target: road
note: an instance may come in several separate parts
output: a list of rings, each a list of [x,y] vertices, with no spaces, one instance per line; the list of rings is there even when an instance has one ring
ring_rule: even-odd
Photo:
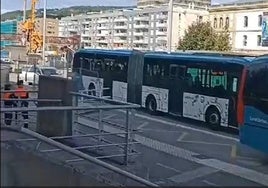
[[[41,157],[19,148],[14,145],[14,139],[30,138],[20,133],[7,130],[1,130],[1,186],[90,186],[88,185],[97,186],[106,185],[100,183],[93,179],[82,175],[75,172],[71,169],[55,163],[53,163]]]
[[[135,148],[143,154],[135,158],[136,163],[127,169],[133,169],[133,172],[140,174],[141,177],[147,178],[151,181],[160,185],[179,186],[195,186],[199,185],[214,186],[254,186],[263,185],[268,186],[268,158],[262,154],[239,144],[238,136],[234,134],[212,131],[205,127],[200,123],[189,123],[184,121],[178,120],[163,116],[153,116],[141,111],[137,111],[133,125],[142,132],[135,135],[135,139],[141,143]],[[124,111],[113,110],[106,112],[103,116],[106,122],[121,124],[125,122],[125,115]],[[87,131],[91,133],[94,128],[98,128],[98,124],[82,116],[78,121],[88,125]],[[114,127],[109,124],[105,124],[105,131],[110,132],[117,132],[121,130]],[[92,113],[86,116],[93,118],[98,118],[98,113]],[[82,128],[78,126],[77,130]],[[83,128],[83,131],[87,130]]]

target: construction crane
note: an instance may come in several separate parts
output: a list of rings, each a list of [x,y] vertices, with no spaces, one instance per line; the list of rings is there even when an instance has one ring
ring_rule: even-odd
[[[22,31],[24,34],[26,38],[27,44],[28,49],[27,50],[28,55],[29,53],[34,54],[32,53],[37,53],[38,49],[40,49],[42,46],[43,41],[42,39],[42,35],[37,31],[35,27],[36,17],[36,5],[38,1],[39,0],[31,0],[31,11],[30,18],[29,18],[22,23],[21,26]]]

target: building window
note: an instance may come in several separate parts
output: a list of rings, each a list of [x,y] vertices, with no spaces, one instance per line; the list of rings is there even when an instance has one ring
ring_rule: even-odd
[[[243,38],[243,46],[247,46],[247,35],[244,35]]]
[[[227,30],[229,28],[230,20],[229,22],[229,17],[226,17],[225,26]]]
[[[261,35],[258,35],[257,38],[257,46],[261,46],[262,40],[262,39]]]
[[[222,28],[223,26],[223,19],[224,18],[220,17],[220,22],[219,27]]]
[[[244,16],[244,27],[248,27],[248,16]]]
[[[262,26],[262,15],[259,15],[258,18],[258,26]]]
[[[214,18],[214,28],[217,28],[217,18]]]

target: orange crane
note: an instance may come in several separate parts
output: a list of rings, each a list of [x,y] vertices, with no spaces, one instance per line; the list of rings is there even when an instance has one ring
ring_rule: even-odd
[[[42,46],[43,40],[41,34],[37,31],[35,27],[36,17],[36,5],[38,1],[39,0],[31,0],[31,12],[30,17],[21,24],[22,31],[26,37],[27,45],[28,49],[27,52],[30,53],[37,53],[37,50],[41,48]]]

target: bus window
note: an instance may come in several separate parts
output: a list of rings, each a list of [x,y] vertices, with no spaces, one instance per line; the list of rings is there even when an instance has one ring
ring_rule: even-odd
[[[211,73],[211,87],[214,88],[222,89],[226,90],[227,88],[227,74],[226,72],[216,71],[212,70]]]
[[[268,70],[268,66],[261,65],[250,69],[248,75],[246,83],[247,83],[245,89],[245,103],[254,107],[266,113],[268,113],[268,91],[267,87],[268,83],[268,73],[267,75]]]
[[[170,78],[176,78],[177,76],[177,71],[178,65],[172,65],[171,63],[170,68],[169,74]]]
[[[237,92],[237,91],[238,87],[237,89],[238,85],[238,78],[234,77],[232,83],[232,90],[233,92]]]

